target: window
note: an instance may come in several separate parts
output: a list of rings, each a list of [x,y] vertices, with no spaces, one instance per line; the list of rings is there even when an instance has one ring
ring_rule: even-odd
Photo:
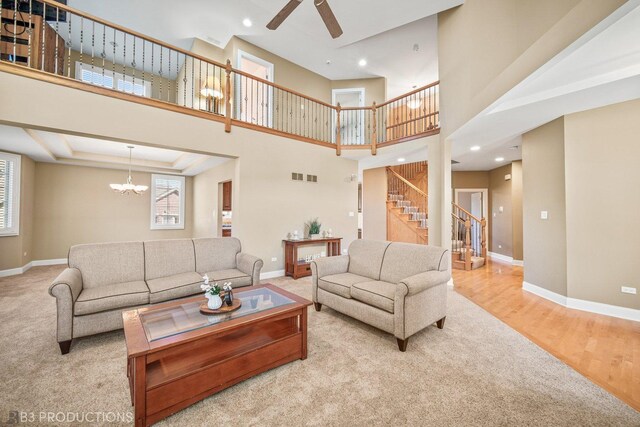
[[[143,80],[139,75],[135,79],[135,83],[132,76],[126,75],[103,68],[82,63],[76,61],[76,77],[83,82],[103,87],[137,95],[142,96],[149,97],[151,93],[150,82]]]
[[[12,154],[4,153],[0,152],[0,236],[15,235],[19,235],[19,216],[20,182],[20,156]]]
[[[185,178],[181,176],[162,175],[152,174],[151,197],[151,229],[184,229],[185,193]]]

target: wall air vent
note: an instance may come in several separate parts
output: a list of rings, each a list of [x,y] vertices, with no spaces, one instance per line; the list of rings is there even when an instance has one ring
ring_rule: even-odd
[[[317,176],[315,175],[307,175],[307,182],[317,183]]]
[[[297,181],[304,181],[304,176],[302,173],[298,173],[294,172],[292,174],[292,180]]]

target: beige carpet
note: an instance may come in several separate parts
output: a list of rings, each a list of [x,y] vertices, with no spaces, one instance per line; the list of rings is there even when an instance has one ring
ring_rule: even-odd
[[[431,327],[411,338],[407,353],[399,353],[393,337],[325,308],[319,313],[309,310],[309,355],[307,360],[295,362],[246,381],[209,398],[165,420],[162,425],[383,425],[554,425],[569,426],[640,425],[640,414],[529,341],[454,291],[450,291],[448,315],[444,331]],[[10,411],[24,411],[38,417],[41,411],[125,413],[131,411],[125,370],[126,354],[123,333],[119,331],[77,340],[68,355],[60,356],[55,338],[55,301],[46,292],[49,282],[62,269],[57,266],[35,268],[23,275],[0,279],[0,319],[3,325],[0,340],[0,425],[6,422]],[[269,281],[304,297],[310,298],[310,282],[310,278],[298,280],[274,279]]]

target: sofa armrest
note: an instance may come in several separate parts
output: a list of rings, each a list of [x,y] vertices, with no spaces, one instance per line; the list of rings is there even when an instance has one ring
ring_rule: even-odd
[[[440,284],[445,284],[450,280],[451,276],[450,272],[448,271],[431,270],[431,271],[424,272],[411,276],[400,281],[400,285],[404,285],[407,291],[405,295],[414,295]]]
[[[73,308],[74,304],[81,292],[83,287],[81,272],[75,268],[66,268],[53,282],[49,288],[49,294],[56,298],[57,312],[57,342],[70,341],[73,337]]]
[[[241,252],[236,255],[236,259],[237,269],[246,274],[252,276],[252,285],[255,286],[259,285],[260,281],[260,272],[264,264],[262,259],[252,255],[245,253]]]
[[[60,273],[50,286],[48,291],[50,295],[57,298],[66,297],[71,297],[72,302],[75,302],[83,288],[81,272],[75,268],[67,268],[61,273]]]
[[[342,255],[340,256],[336,256],[319,258],[311,262],[312,278],[312,298],[313,302],[318,302],[318,279],[330,275],[344,273],[348,272],[349,260],[349,255]]]
[[[344,273],[348,272],[349,260],[349,255],[342,255],[340,256],[336,256],[319,258],[311,262],[312,276],[319,278],[330,275]]]

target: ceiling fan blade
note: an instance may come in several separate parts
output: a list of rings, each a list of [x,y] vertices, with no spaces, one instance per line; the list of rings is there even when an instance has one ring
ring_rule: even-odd
[[[290,0],[280,12],[268,23],[266,27],[271,30],[277,29],[282,23],[300,4],[303,0]]]
[[[342,35],[343,31],[340,26],[336,18],[326,0],[314,0],[314,3],[326,26],[329,32],[334,39]]]

